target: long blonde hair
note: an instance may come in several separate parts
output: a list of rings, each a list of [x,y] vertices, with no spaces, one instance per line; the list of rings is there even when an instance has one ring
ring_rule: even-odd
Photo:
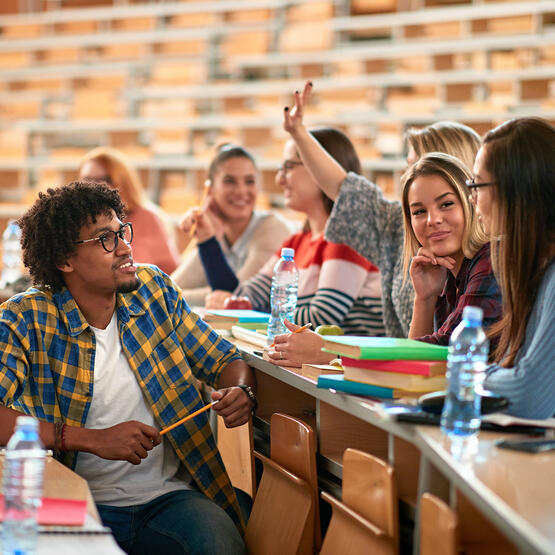
[[[132,212],[138,208],[144,206],[146,202],[146,197],[137,172],[121,152],[112,147],[98,147],[88,152],[83,158],[80,165],[80,171],[86,162],[93,161],[98,163],[103,166],[111,182],[111,185],[119,191],[128,212]]]
[[[440,177],[452,187],[462,205],[465,223],[464,228],[461,249],[466,258],[472,258],[487,241],[486,235],[476,215],[474,207],[469,200],[465,181],[471,178],[471,172],[461,161],[453,156],[438,152],[434,152],[425,155],[417,162],[408,168],[401,179],[402,191],[402,204],[404,220],[404,237],[403,274],[406,280],[411,259],[422,245],[418,242],[412,226],[408,197],[410,187],[417,177],[435,175]]]
[[[503,302],[503,317],[490,328],[491,335],[499,336],[498,345],[493,354],[493,360],[507,367],[513,366],[517,354],[523,343],[530,314],[548,264],[555,258],[555,126],[539,118],[517,118],[509,121],[488,132],[484,138],[485,166],[496,184],[492,189],[494,199],[495,231],[496,238],[491,240],[492,264],[501,289]]]
[[[442,152],[455,157],[462,161],[468,168],[472,168],[474,163],[475,157],[481,143],[480,136],[471,128],[458,122],[450,121],[440,121],[425,127],[421,129],[411,128],[405,133],[405,138],[407,145],[411,147],[418,158],[427,153],[434,152]]]

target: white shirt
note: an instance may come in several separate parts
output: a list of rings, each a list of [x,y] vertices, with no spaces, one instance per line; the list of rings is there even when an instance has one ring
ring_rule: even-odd
[[[83,452],[78,453],[75,471],[87,481],[96,503],[117,506],[126,506],[142,504],[171,491],[183,489],[191,489],[191,479],[168,440],[164,437],[161,444],[153,448],[138,466],[125,461],[114,461],[104,459],[92,454]],[[152,411],[146,403],[139,384],[123,352],[117,328],[117,319],[115,311],[109,324],[105,329],[92,328],[96,338],[96,348],[94,364],[94,384],[93,395],[85,426],[91,429],[100,429],[107,428],[126,421],[135,420],[157,428]]]

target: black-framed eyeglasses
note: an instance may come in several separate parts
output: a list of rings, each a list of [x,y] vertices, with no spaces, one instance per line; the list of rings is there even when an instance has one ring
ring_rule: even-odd
[[[106,231],[98,237],[84,240],[74,241],[74,244],[80,244],[95,241],[99,241],[106,252],[112,252],[117,248],[119,239],[120,239],[129,245],[133,239],[133,230],[131,221],[123,224],[118,231]]]
[[[471,180],[466,180],[465,183],[467,188],[468,188],[470,195],[475,198],[477,194],[477,190],[482,187],[492,186],[497,184],[493,182],[476,183],[474,178]]]
[[[302,161],[285,160],[277,169],[278,172],[285,172],[289,171],[293,169],[297,166],[304,165]]]

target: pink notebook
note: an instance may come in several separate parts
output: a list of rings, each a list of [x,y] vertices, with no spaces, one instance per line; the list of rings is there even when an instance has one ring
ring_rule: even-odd
[[[87,500],[78,500],[54,498],[43,497],[41,506],[38,512],[38,521],[40,525],[83,526],[85,521]],[[0,494],[0,521],[4,520],[4,496]]]

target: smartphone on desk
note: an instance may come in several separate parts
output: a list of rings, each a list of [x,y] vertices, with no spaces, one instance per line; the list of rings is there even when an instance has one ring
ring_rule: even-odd
[[[505,449],[509,449],[531,453],[537,453],[555,450],[555,438],[547,438],[525,440],[517,439],[519,440],[514,439],[502,440],[496,442],[496,446]]]

